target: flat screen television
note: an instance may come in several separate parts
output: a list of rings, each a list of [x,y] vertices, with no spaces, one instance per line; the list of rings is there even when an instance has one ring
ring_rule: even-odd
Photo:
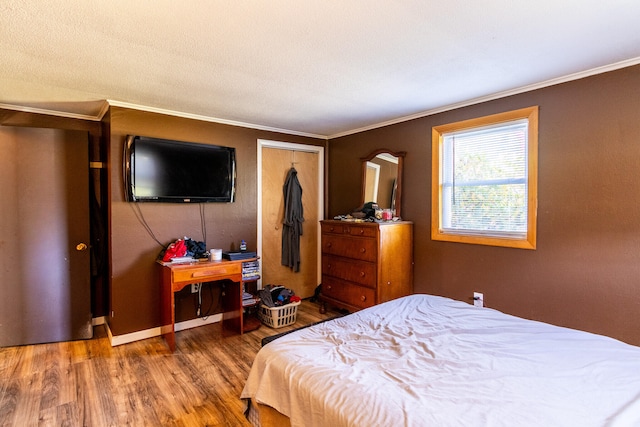
[[[233,202],[235,195],[236,165],[235,158],[235,148],[130,135],[125,141],[124,166],[125,193],[128,201],[137,202],[205,203],[210,202]]]

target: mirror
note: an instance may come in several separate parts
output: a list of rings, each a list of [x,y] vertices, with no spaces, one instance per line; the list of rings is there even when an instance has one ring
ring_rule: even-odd
[[[395,217],[401,217],[402,172],[403,168],[403,159],[407,152],[395,152],[384,149],[373,151],[369,156],[361,158],[363,166],[362,173],[362,204],[369,202],[376,202],[381,209],[390,209],[395,212]]]

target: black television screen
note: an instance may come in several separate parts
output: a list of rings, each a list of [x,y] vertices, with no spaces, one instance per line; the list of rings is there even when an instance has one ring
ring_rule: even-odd
[[[233,202],[235,193],[235,148],[138,136],[128,136],[125,145],[124,161],[125,187],[128,202],[164,202],[187,203],[220,202]]]

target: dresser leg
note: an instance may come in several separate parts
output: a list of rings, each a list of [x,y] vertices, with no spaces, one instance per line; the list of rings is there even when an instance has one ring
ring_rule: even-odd
[[[325,314],[326,312],[326,304],[325,302],[321,302],[319,310],[320,314]]]

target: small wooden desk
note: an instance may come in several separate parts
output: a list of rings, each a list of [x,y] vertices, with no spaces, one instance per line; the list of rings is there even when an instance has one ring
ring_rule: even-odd
[[[231,281],[230,286],[227,286],[222,296],[223,317],[222,322],[224,327],[240,334],[243,334],[243,311],[242,300],[244,284],[242,278],[242,263],[256,260],[257,258],[230,261],[230,260],[198,262],[178,264],[159,262],[162,270],[161,279],[161,315],[162,325],[161,332],[171,351],[175,351],[175,293],[181,290],[186,286],[195,283],[213,282],[227,279]]]

